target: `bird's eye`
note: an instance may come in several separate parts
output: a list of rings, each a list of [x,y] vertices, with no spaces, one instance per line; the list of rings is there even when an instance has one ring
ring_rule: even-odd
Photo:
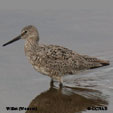
[[[24,31],[24,33],[27,33],[27,31]]]

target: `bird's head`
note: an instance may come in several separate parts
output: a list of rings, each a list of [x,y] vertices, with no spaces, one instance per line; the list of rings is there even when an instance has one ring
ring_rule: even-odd
[[[39,35],[38,31],[36,27],[32,25],[27,25],[29,26],[25,26],[21,31],[21,34],[15,38],[11,40],[4,44],[2,45],[5,46],[14,42],[20,39],[24,39],[27,40],[31,39],[35,41],[39,41]]]

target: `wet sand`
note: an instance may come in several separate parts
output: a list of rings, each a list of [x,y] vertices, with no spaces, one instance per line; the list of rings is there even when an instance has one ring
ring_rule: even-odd
[[[113,14],[112,10],[102,10],[96,9],[92,10],[88,9],[84,10],[80,10],[63,10],[33,11],[29,10],[29,11],[16,10],[18,11],[9,10],[11,11],[5,10],[0,11],[0,43],[1,45],[19,34],[21,29],[26,25],[33,24],[38,28],[40,35],[40,43],[42,42],[48,44],[55,44],[64,46],[76,51],[82,54],[87,54],[91,56],[95,56],[99,58],[110,60],[111,64],[112,65],[108,66],[79,73],[76,75],[69,75],[64,78],[64,85],[63,89],[59,89],[56,81],[55,87],[51,88],[50,85],[50,78],[42,75],[37,72],[32,68],[31,64],[28,63],[27,59],[24,54],[24,41],[22,40],[3,48],[4,47],[0,47],[0,113],[20,113],[20,110],[12,111],[7,111],[6,107],[37,107],[38,110],[30,112],[31,113],[76,113],[92,113],[90,112],[97,113],[101,111],[97,111],[87,110],[88,107],[97,106],[106,106],[108,110],[104,111],[106,113],[112,113],[113,111],[112,104],[113,106],[113,50],[113,24],[112,26],[113,20]],[[21,113],[30,113],[23,110]]]

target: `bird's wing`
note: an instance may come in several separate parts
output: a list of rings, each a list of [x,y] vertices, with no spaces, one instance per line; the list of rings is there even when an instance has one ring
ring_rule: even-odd
[[[98,60],[97,58],[93,58],[85,55],[80,55],[77,53],[67,48],[61,46],[51,45],[42,45],[44,46],[40,46],[37,51],[38,57],[40,57],[41,60],[38,60],[42,66],[43,67],[44,67],[50,72],[53,74],[56,74],[54,73],[61,74],[73,74],[77,72],[75,71],[85,70],[83,69],[88,69],[92,68],[101,67],[102,65]],[[53,70],[53,73],[52,72]]]
[[[53,45],[49,45],[47,48],[47,53],[46,53],[49,58],[56,60],[67,60],[75,56],[76,55],[78,54],[76,53],[71,50],[70,50],[67,48],[60,46]]]
[[[41,58],[41,60],[42,58],[41,63],[45,65],[42,66],[44,66],[50,69],[50,70],[54,70],[54,72],[56,71],[64,74],[71,73],[69,74],[73,73],[72,74],[76,72],[78,70],[86,69],[87,65],[88,62],[80,55],[77,53],[71,50],[70,50],[67,48],[61,46],[51,45],[46,45],[42,46],[39,46],[42,48],[37,50],[41,52],[37,52]]]

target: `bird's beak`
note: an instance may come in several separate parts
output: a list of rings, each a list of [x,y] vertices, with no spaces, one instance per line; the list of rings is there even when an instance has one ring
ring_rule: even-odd
[[[21,39],[22,36],[25,35],[25,32],[21,34],[13,39],[2,45],[3,46],[5,46],[14,42],[20,39]]]

